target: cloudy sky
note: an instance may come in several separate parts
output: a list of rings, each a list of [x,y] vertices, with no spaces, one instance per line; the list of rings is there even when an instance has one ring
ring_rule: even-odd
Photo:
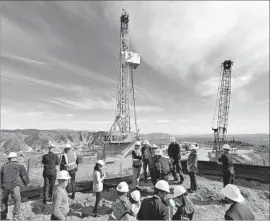
[[[62,1],[54,2],[10,2],[1,2],[1,129],[24,128],[53,129],[58,128],[92,130],[109,130],[115,117],[116,107],[116,83],[118,79],[120,16],[122,7],[130,13],[130,50],[141,53],[141,65],[134,71],[136,88],[135,92],[140,129],[142,133],[161,132],[176,134],[198,134],[211,133],[213,118],[220,75],[220,64],[227,59],[232,59],[234,63],[232,70],[232,92],[229,121],[228,133],[269,133],[269,2],[250,1],[222,2],[207,1],[203,2],[155,2],[151,1],[147,2],[66,2]]]

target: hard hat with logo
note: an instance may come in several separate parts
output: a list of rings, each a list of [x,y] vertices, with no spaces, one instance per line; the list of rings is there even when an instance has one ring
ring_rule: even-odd
[[[139,202],[141,197],[140,191],[136,190],[132,192],[131,191],[131,196],[134,201]]]
[[[17,154],[14,152],[10,152],[8,156],[8,158],[17,158]]]
[[[157,155],[161,156],[162,154],[162,150],[157,148],[156,150],[155,148],[154,154]]]
[[[197,147],[193,144],[191,144],[189,149],[192,150],[197,150],[199,148]]]
[[[181,185],[178,185],[174,187],[174,197],[177,197],[182,195],[187,192],[186,188],[185,187]]]
[[[155,188],[165,192],[170,193],[170,190],[168,182],[164,180],[160,180],[156,183]]]
[[[72,147],[71,144],[68,143],[64,146],[67,148],[71,148]]]
[[[175,142],[177,140],[173,137],[171,137],[170,140],[170,142]]]
[[[244,201],[244,198],[240,191],[235,185],[231,184],[227,184],[221,191],[226,197],[236,202],[239,202],[240,203]]]
[[[116,189],[118,192],[125,193],[129,192],[129,188],[127,183],[123,181],[124,182],[120,182],[117,187]]]
[[[134,145],[135,146],[141,146],[141,142],[140,141],[136,141]]]
[[[151,147],[154,149],[158,148],[159,147],[155,144],[154,143]]]
[[[98,164],[102,166],[106,163],[102,160],[98,160],[97,163]]]
[[[149,141],[148,140],[144,140],[143,143],[145,145],[149,145]]]
[[[48,145],[48,149],[50,149],[55,148],[55,144],[53,142],[49,141]]]
[[[69,180],[71,178],[68,172],[69,171],[63,170],[62,170],[58,173],[57,178],[57,179],[64,180]]]
[[[231,149],[229,145],[228,144],[224,144],[222,148],[228,150],[230,150]]]

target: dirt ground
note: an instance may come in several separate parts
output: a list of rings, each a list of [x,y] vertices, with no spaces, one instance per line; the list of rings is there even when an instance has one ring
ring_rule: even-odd
[[[197,180],[198,182],[198,191],[195,193],[189,194],[196,207],[195,220],[224,220],[223,217],[229,206],[222,203],[220,201],[223,197],[219,190],[222,188],[222,181],[220,177],[208,176],[198,176]],[[70,206],[71,210],[67,220],[107,220],[111,210],[110,208],[112,203],[115,199],[115,192],[111,190],[104,192],[104,198],[101,204],[100,213],[101,216],[96,218],[92,217],[92,212],[95,201],[95,197],[93,193],[76,193],[76,199],[72,200],[70,198]],[[238,179],[236,182],[246,199],[246,204],[250,207],[254,214],[256,220],[269,220],[269,184],[262,184],[254,181],[248,182],[242,179]],[[50,216],[52,208],[51,204],[43,205],[41,199],[36,200],[22,203],[21,207],[23,220],[50,220]],[[151,182],[146,183],[141,182],[141,186],[143,187],[142,194],[142,198],[152,195],[153,189]],[[184,187],[189,188],[190,185],[188,176],[185,175]],[[10,206],[9,209],[9,216],[10,216],[14,206]]]

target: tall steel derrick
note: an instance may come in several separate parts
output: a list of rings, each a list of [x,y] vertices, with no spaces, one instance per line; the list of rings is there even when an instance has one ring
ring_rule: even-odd
[[[135,110],[135,106],[133,80],[133,69],[136,69],[140,62],[140,55],[137,53],[130,52],[129,47],[129,15],[123,8],[120,20],[120,78],[118,83],[117,92],[117,108],[116,117],[112,126],[109,133],[109,137],[110,141],[119,141],[124,140],[128,137],[131,132],[131,126],[130,103],[130,94],[133,90],[134,112],[135,117],[136,115]]]
[[[222,75],[219,89],[218,100],[218,115],[217,124],[215,128],[213,126],[212,130],[214,131],[214,150],[218,151],[221,150],[222,146],[226,141],[227,130],[228,122],[229,111],[231,92],[231,70],[233,63],[231,60],[225,60],[222,64],[221,66],[222,70]]]

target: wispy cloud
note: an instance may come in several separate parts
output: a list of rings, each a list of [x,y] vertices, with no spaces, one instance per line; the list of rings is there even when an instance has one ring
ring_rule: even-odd
[[[21,2],[7,1],[3,3],[5,10],[1,11],[1,72],[1,101],[2,127],[81,128],[92,129],[109,128],[114,119],[116,110],[116,89],[119,78],[119,18],[123,7],[130,13],[130,50],[141,53],[141,64],[134,72],[137,117],[142,132],[157,132],[180,133],[196,132],[207,133],[211,128],[211,122],[216,100],[217,91],[220,80],[220,65],[226,59],[232,59],[234,63],[232,70],[232,95],[230,113],[229,131],[237,131],[241,124],[250,131],[259,128],[265,130],[269,124],[261,119],[268,119],[267,97],[265,91],[269,86],[269,2],[252,1],[248,2],[174,2]],[[134,114],[131,101],[131,114]],[[246,121],[248,117],[256,120]],[[29,114],[40,112],[44,114]]]
[[[173,121],[169,120],[157,120],[154,122],[159,123],[171,123]]]

